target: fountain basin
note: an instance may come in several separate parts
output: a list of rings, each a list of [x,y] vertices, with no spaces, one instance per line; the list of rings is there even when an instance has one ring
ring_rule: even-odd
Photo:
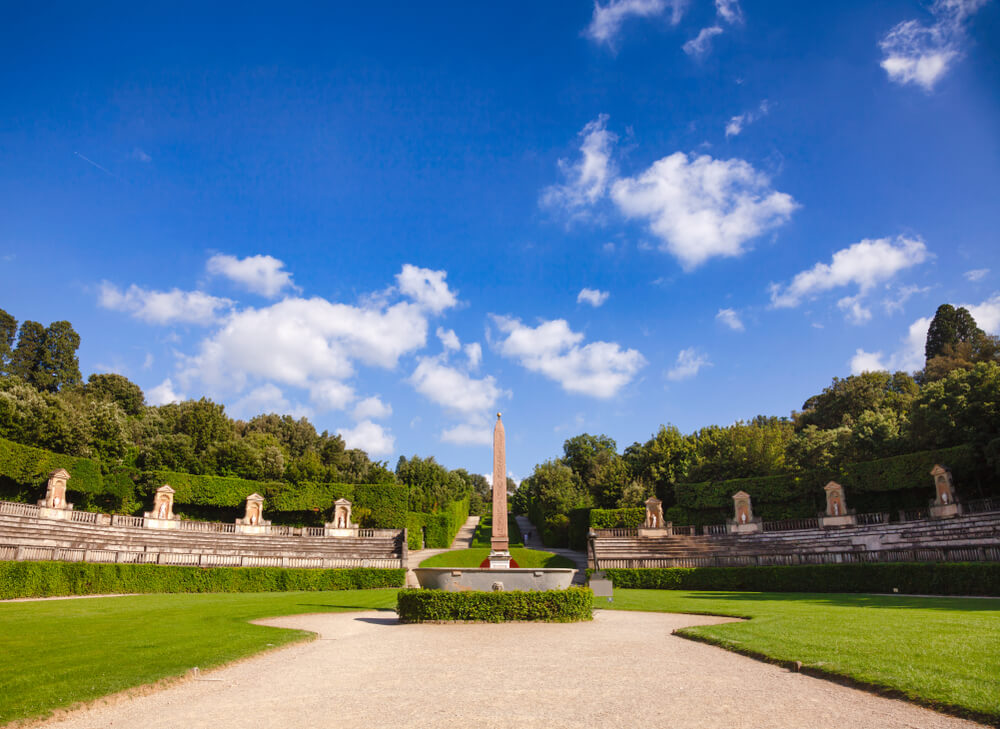
[[[422,588],[450,591],[492,591],[499,589],[506,591],[518,590],[523,591],[540,591],[560,589],[566,589],[570,586],[576,570],[569,568],[518,568],[500,569],[478,568],[414,568],[414,572]],[[500,583],[503,587],[497,588],[495,583]]]

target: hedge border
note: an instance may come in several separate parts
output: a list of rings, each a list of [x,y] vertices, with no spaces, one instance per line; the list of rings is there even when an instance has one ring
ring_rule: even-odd
[[[537,622],[575,622],[592,620],[593,594],[589,588],[572,587],[565,590],[533,591],[501,591],[495,592],[475,591],[453,592],[427,589],[399,591],[397,598],[397,612],[401,623],[444,622],[464,621],[493,623],[526,621]]]
[[[0,599],[101,594],[285,592],[292,591],[331,591],[353,589],[402,588],[405,582],[405,569],[352,568],[327,570],[262,567],[256,568],[206,568],[179,566],[61,562],[9,562],[0,562]]]

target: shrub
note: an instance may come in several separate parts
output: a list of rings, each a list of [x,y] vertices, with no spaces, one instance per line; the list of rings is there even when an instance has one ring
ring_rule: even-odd
[[[470,546],[473,548],[482,547],[491,547],[492,533],[492,516],[488,515],[480,518]],[[508,528],[508,539],[510,547],[517,546],[523,546],[523,536],[517,523],[513,515],[508,514],[507,520]]]
[[[408,487],[403,485],[387,484],[363,484],[354,486],[354,499],[352,504],[353,508],[365,508],[370,510],[373,528],[394,529],[401,529],[407,526]]]
[[[385,588],[398,588],[404,585],[405,570],[362,568],[324,570],[318,569],[252,568],[206,568],[179,566],[116,564],[98,564],[67,562],[0,562],[0,599],[31,597],[117,593],[242,592],[305,591]]]
[[[590,514],[590,527],[597,529],[606,529],[620,527],[628,527],[632,528],[640,526],[644,523],[646,511],[641,507],[632,507],[628,508],[608,509],[591,509]]]
[[[406,514],[406,527],[408,531],[408,548],[417,550],[423,548],[423,528],[426,528],[426,548],[449,548],[459,530],[468,518],[469,502],[469,496],[460,500],[448,503],[440,512],[428,514],[417,512],[410,512]]]
[[[586,507],[570,510],[569,517],[568,544],[570,548],[579,551],[587,551],[587,538],[590,527],[590,508]]]
[[[892,593],[950,595],[985,595],[1000,596],[1000,563],[983,562],[979,563],[876,563],[755,567],[649,568],[633,569],[606,569],[605,574],[617,588],[734,591],[851,593]]]
[[[421,589],[399,591],[397,599],[397,612],[401,623],[415,623],[433,621],[474,621],[495,623],[517,621],[574,622],[592,619],[593,592],[588,588],[570,588],[566,590],[491,592],[476,591],[460,592]]]
[[[49,473],[59,468],[65,468],[71,475],[68,485],[69,494],[88,494],[99,493],[104,489],[100,468],[96,462],[90,459],[73,457],[19,444],[0,438],[0,475],[17,485],[33,487],[38,491],[44,486]]]

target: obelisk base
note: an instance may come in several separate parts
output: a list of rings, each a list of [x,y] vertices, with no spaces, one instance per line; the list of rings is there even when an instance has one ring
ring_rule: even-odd
[[[511,555],[509,551],[503,550],[491,550],[489,557],[489,561],[490,569],[510,569]]]

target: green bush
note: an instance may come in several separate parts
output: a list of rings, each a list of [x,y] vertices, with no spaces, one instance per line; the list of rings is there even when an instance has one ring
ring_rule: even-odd
[[[571,510],[568,515],[569,519],[568,540],[568,548],[578,551],[587,551],[587,538],[590,527],[590,516],[591,508],[586,507]]]
[[[408,531],[408,548],[416,550],[423,548],[423,528],[426,528],[426,548],[450,548],[456,534],[468,518],[469,502],[469,496],[460,500],[448,503],[440,512],[428,514],[417,512],[407,512],[406,517],[406,527]]]
[[[590,527],[596,529],[605,529],[621,527],[627,527],[632,528],[640,526],[644,523],[646,511],[641,507],[632,507],[628,508],[608,509],[591,509],[590,514]]]
[[[492,515],[486,515],[481,517],[475,530],[471,544],[471,548],[486,547],[491,547],[492,531]],[[515,518],[512,514],[508,514],[507,520],[508,528],[508,540],[510,546],[523,546],[523,536]]]
[[[1000,563],[983,562],[979,563],[878,563],[744,567],[608,569],[603,571],[616,588],[684,590],[845,593],[889,593],[951,595],[979,595],[1000,596]]]
[[[201,568],[197,567],[123,564],[96,564],[69,562],[0,562],[0,599],[27,597],[121,593],[163,593],[307,591],[388,588],[403,587],[406,570],[362,568],[324,570],[318,569],[255,568]]]
[[[99,465],[93,460],[64,455],[16,443],[0,438],[0,475],[19,486],[26,486],[41,490],[47,480],[48,474],[59,468],[65,469],[72,475],[66,487],[71,494],[93,494],[103,491],[103,481]]]
[[[373,528],[388,529],[403,529],[407,524],[408,488],[402,485],[388,484],[362,484],[354,486],[354,499],[352,503],[353,508],[364,508],[370,510]]]
[[[415,623],[433,621],[474,621],[495,623],[517,621],[574,622],[592,619],[593,592],[588,588],[570,588],[566,590],[491,592],[476,591],[460,592],[450,592],[439,590],[404,590],[399,592],[397,598],[397,612],[401,623]]]

